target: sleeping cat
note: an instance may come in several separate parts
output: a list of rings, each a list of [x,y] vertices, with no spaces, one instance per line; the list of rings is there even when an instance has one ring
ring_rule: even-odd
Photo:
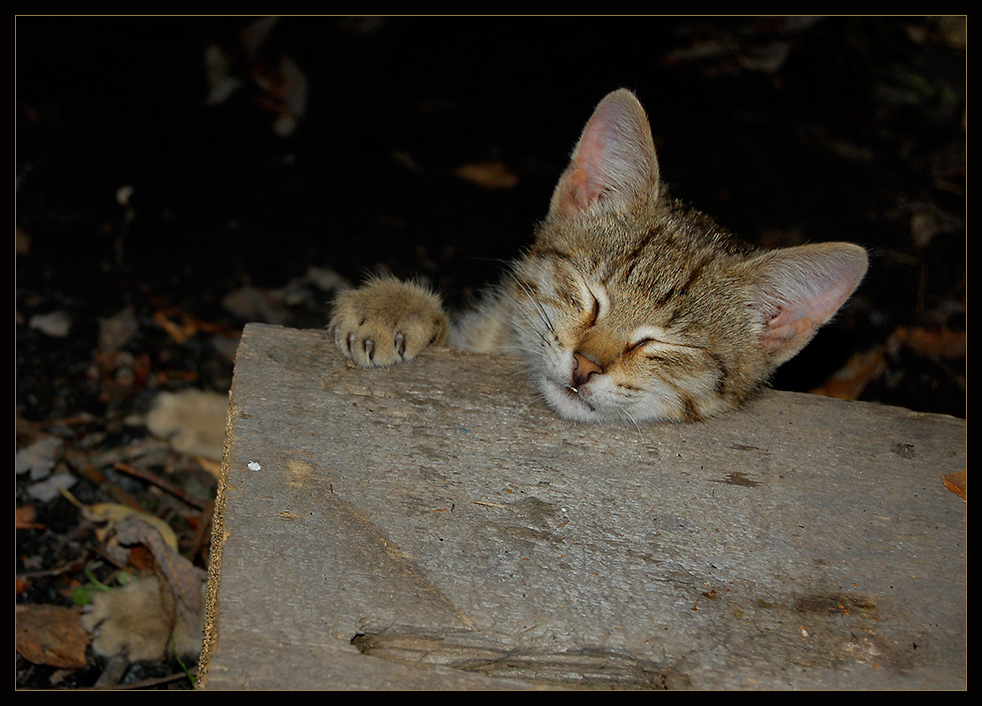
[[[815,244],[770,251],[757,250],[733,237],[707,216],[670,197],[661,179],[647,116],[634,94],[623,88],[604,97],[590,118],[556,187],[545,220],[538,226],[534,243],[481,303],[450,326],[438,296],[419,284],[381,277],[338,296],[330,325],[340,351],[360,366],[384,366],[410,360],[429,345],[444,345],[484,352],[503,351],[525,356],[532,379],[547,403],[565,418],[584,421],[641,420],[697,421],[737,407],[757,391],[778,366],[800,352],[819,327],[831,318],[858,286],[867,269],[867,254],[860,246],[844,243]]]

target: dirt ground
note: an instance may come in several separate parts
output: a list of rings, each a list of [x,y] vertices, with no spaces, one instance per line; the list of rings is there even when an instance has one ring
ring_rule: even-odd
[[[649,112],[663,175],[676,193],[752,243],[773,247],[828,240],[855,241],[871,250],[871,272],[847,309],[774,379],[773,386],[966,416],[966,31],[964,18],[548,18],[149,18],[19,17],[16,22],[16,449],[17,457],[18,688],[190,688],[195,658],[133,659],[96,653],[75,624],[92,594],[156,566],[146,546],[120,559],[95,508],[101,502],[138,509],[166,522],[189,566],[205,569],[216,460],[152,434],[147,419],[164,392],[228,392],[238,331],[250,320],[321,329],[335,290],[378,270],[428,279],[455,305],[464,304],[526,244],[586,118],[602,95],[622,85],[634,90]],[[37,606],[66,609],[55,618],[39,612]]]

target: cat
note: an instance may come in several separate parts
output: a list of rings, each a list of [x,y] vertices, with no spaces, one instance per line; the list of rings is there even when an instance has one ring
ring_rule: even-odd
[[[380,276],[338,296],[330,324],[338,349],[358,366],[382,366],[409,361],[428,346],[446,345],[481,352],[506,351],[526,357],[532,380],[547,403],[563,418],[582,421],[699,421],[741,406],[763,386],[776,368],[798,353],[854,292],[867,271],[868,255],[862,247],[847,243],[811,244],[774,250],[758,250],[732,236],[709,217],[669,195],[661,177],[648,119],[635,94],[622,88],[605,96],[591,116],[553,193],[546,218],[538,225],[533,244],[511,267],[500,284],[451,326],[438,295],[418,283]]]

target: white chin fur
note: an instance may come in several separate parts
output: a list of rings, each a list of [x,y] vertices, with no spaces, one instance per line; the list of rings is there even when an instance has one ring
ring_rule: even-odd
[[[665,421],[671,419],[670,410],[664,402],[654,397],[650,397],[638,403],[632,404],[629,408],[605,406],[596,396],[582,397],[567,388],[546,380],[542,380],[540,386],[546,401],[560,416],[566,419],[585,422],[608,422],[623,421],[642,422]]]
[[[626,421],[632,419],[633,415],[620,408],[613,408],[597,402],[596,397],[589,397],[581,396],[567,388],[548,381],[543,381],[541,387],[547,403],[563,418],[576,421],[589,422],[605,422]]]
[[[597,412],[574,393],[562,387],[548,381],[543,381],[541,387],[547,403],[561,416],[567,419],[582,421],[598,421],[604,419],[605,415]]]

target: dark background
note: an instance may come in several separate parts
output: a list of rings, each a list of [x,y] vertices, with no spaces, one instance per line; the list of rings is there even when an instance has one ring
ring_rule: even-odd
[[[30,419],[102,409],[80,383],[95,344],[96,321],[132,304],[145,316],[152,296],[199,318],[241,326],[221,305],[222,297],[244,284],[277,289],[315,265],[354,280],[383,266],[400,275],[424,275],[459,305],[529,241],[533,223],[544,214],[552,186],[596,101],[619,85],[635,89],[651,118],[663,174],[675,192],[751,242],[772,246],[827,240],[855,241],[873,251],[871,273],[848,311],[776,380],[780,388],[811,390],[856,352],[883,344],[899,325],[965,330],[965,56],[946,23],[920,18],[832,18],[809,22],[776,18],[285,18],[277,21],[256,60],[245,57],[239,32],[254,20],[234,18],[20,18],[17,23],[17,224],[29,238],[30,252],[17,260],[17,305],[20,318],[61,308],[73,317],[70,337],[57,341],[22,326],[17,328],[19,410]],[[963,365],[894,352],[862,397],[928,411],[964,414]],[[308,78],[307,107],[295,131],[285,138],[274,135],[269,93],[247,79],[264,66],[275,67],[282,56],[290,56]],[[247,83],[222,105],[206,106],[205,47],[223,46]],[[458,166],[497,160],[517,179],[514,188],[489,189],[454,176]],[[322,326],[323,309],[295,306],[289,325]],[[229,377],[196,359],[203,385],[224,387]],[[115,194],[131,186],[130,221]]]
[[[426,277],[455,305],[463,304],[530,240],[534,222],[544,215],[552,187],[595,103],[609,91],[625,85],[635,91],[650,115],[663,176],[679,195],[752,243],[772,247],[827,240],[855,241],[872,251],[871,272],[848,308],[776,377],[775,386],[808,392],[860,354],[873,352],[876,364],[860,381],[858,398],[932,412],[965,415],[965,18],[445,18],[279,18],[256,52],[246,51],[242,34],[256,18],[137,18],[19,17],[16,22],[16,405],[19,444],[40,430],[73,437],[62,421],[85,414],[88,433],[102,425],[105,443],[125,443],[124,417],[145,410],[155,392],[189,386],[224,391],[231,381],[232,360],[227,340],[249,319],[303,327],[324,327],[332,288],[313,286],[305,276],[311,266],[353,282],[377,270]],[[283,97],[275,85],[283,57],[289,57],[306,77],[306,105],[295,130],[282,137],[272,129]],[[130,306],[139,328],[123,345],[128,363],[98,355],[99,321]],[[243,85],[225,101],[207,106],[206,49],[218,46]],[[300,281],[293,297],[277,299],[274,313],[230,308],[227,297],[245,286],[270,295]],[[462,179],[459,167],[484,163],[501,166],[511,182]],[[72,324],[66,335],[51,335],[30,324],[33,316],[63,311]],[[178,342],[161,324],[161,319],[196,322],[197,334]],[[916,329],[939,345],[926,352],[899,334]]]

